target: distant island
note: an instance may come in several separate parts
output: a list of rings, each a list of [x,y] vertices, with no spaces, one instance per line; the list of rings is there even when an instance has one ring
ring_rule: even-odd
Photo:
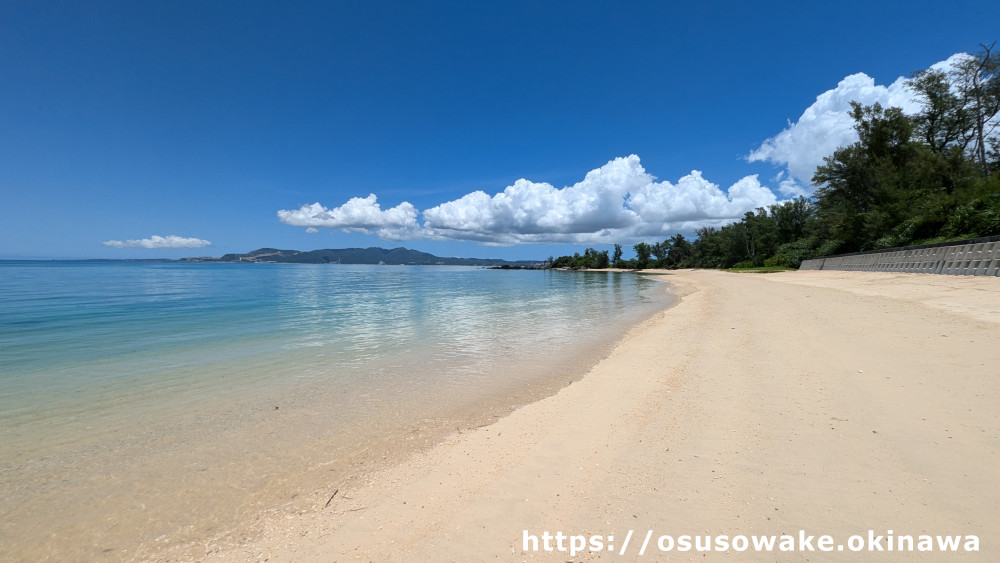
[[[208,257],[185,258],[180,261],[193,262],[271,263],[330,264],[417,265],[450,265],[508,267],[533,267],[542,263],[535,261],[510,261],[499,259],[462,258],[452,257],[439,257],[432,254],[400,247],[391,249],[376,247],[363,248],[325,249],[308,251],[286,250],[271,248],[263,248],[244,254],[226,254],[220,258]]]

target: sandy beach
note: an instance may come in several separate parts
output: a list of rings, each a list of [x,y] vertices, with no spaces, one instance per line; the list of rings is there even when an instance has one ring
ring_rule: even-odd
[[[949,535],[978,537],[979,552],[960,554],[963,560],[1000,560],[1000,279],[926,275],[814,271],[762,275],[701,271],[663,273],[682,300],[636,328],[581,380],[490,425],[451,435],[446,441],[395,466],[316,493],[315,510],[260,521],[254,534],[235,547],[208,542],[205,556],[212,561],[347,561],[832,560],[943,560],[940,551],[895,553],[821,552],[813,539],[813,551],[758,553],[751,551],[659,551],[662,537],[755,535],[828,536],[844,546],[852,535],[884,537],[877,543],[885,550],[891,536]],[[600,551],[559,551],[555,533],[600,539]],[[538,539],[539,549],[525,549],[525,534]],[[545,551],[544,533],[552,534],[551,551]]]

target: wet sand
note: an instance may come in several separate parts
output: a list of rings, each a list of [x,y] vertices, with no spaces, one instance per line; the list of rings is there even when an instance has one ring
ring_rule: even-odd
[[[682,301],[639,326],[581,380],[490,425],[452,435],[436,447],[350,483],[334,483],[316,496],[312,510],[260,521],[238,548],[207,544],[204,550],[209,561],[332,561],[713,560],[865,560],[872,557],[941,561],[942,553],[656,553],[655,542],[662,535],[828,534],[842,544],[852,535],[977,535],[980,551],[962,560],[1000,559],[1000,334],[1000,278],[845,272],[793,272],[765,275],[685,270],[666,274]],[[543,532],[603,536],[605,551],[576,553],[522,550],[524,531],[540,538]],[[644,557],[637,550],[649,530],[653,539]],[[618,553],[630,529],[636,534],[624,556]]]

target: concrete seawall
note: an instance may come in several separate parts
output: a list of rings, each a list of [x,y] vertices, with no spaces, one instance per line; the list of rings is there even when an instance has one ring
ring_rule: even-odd
[[[860,253],[846,254],[806,260],[800,266],[799,270],[841,270],[895,272],[944,274],[953,275],[969,275],[1000,276],[1000,237],[990,237],[953,243],[900,248]]]

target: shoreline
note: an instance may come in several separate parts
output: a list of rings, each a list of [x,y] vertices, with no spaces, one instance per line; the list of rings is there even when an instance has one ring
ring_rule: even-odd
[[[854,272],[795,272],[753,276],[711,271],[681,271],[668,274],[680,302],[632,329],[610,354],[578,381],[489,425],[454,434],[435,447],[368,476],[365,482],[338,490],[325,505],[296,516],[259,522],[257,534],[235,549],[206,545],[206,560],[322,561],[327,560],[518,560],[569,556],[565,553],[522,552],[522,532],[623,536],[629,530],[659,534],[778,534],[803,530],[840,539],[869,530],[896,530],[897,534],[976,534],[987,560],[999,541],[1000,509],[987,492],[996,489],[1000,420],[991,401],[1000,393],[994,372],[1000,353],[993,344],[1000,319],[1000,289],[995,280]],[[582,552],[576,558],[589,561],[607,553]],[[739,559],[773,559],[774,555],[748,553]],[[907,554],[937,561],[940,552]]]

